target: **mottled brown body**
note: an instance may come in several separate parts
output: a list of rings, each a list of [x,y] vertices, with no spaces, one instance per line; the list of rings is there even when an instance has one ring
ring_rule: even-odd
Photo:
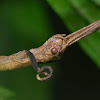
[[[37,63],[44,63],[46,62],[55,60],[60,58],[62,54],[68,46],[72,45],[73,44],[81,39],[94,32],[100,29],[100,20],[99,20],[95,22],[75,32],[67,36],[64,34],[58,34],[53,36],[49,39],[41,46],[39,48],[31,49],[30,50],[31,53],[33,53],[36,59]],[[25,51],[25,50],[22,51],[17,53],[9,56],[0,56],[0,71],[11,70],[24,67],[31,65],[30,59],[29,58]]]
[[[43,63],[54,60],[58,59],[64,50],[61,49],[63,49],[62,46],[63,45],[64,45],[67,43],[61,38],[66,35],[64,34],[58,34],[53,36],[41,46],[39,48],[31,49],[30,50],[34,55],[36,59],[37,63]],[[25,51],[26,50],[22,51],[21,51],[12,55],[8,56],[0,56],[0,70],[3,71],[7,70],[11,70],[19,68],[24,67],[31,65],[30,59],[29,58]],[[58,49],[56,50],[58,51],[54,54],[50,51],[54,48]]]
[[[27,56],[25,51],[20,51],[22,52],[19,52],[15,54],[13,54],[9,56],[0,56],[0,69],[1,71],[10,70],[16,69],[21,67],[25,67],[26,66],[31,65],[31,64],[28,58],[27,57],[29,56]]]
[[[44,43],[41,47],[37,48],[37,50],[33,53],[33,50],[32,49],[30,50],[35,56],[37,62],[40,62],[38,63],[42,62],[42,63],[54,60],[59,59],[60,56],[63,52],[64,51],[63,46],[66,45],[66,41],[61,38],[67,36],[64,34],[58,34],[53,36],[49,39],[49,40]],[[52,49],[53,49],[56,48],[57,50],[58,51],[54,54],[52,53]]]

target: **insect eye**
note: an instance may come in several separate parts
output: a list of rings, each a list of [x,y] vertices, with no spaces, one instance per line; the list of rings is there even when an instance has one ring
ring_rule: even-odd
[[[54,46],[51,50],[52,55],[53,54],[56,54],[58,51],[59,50],[55,47]]]

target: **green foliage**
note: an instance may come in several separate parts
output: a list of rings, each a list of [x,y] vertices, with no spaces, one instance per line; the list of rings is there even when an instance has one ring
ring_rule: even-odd
[[[100,0],[93,0],[93,2],[94,2],[98,5],[100,5]]]
[[[47,0],[49,4],[50,4],[52,8],[62,19],[65,24],[69,29],[72,33],[73,32],[87,25],[88,24],[93,23],[95,21],[100,19],[100,8],[93,2],[89,0],[60,0],[62,1],[58,0]],[[81,47],[82,47],[84,51],[89,55],[87,56],[90,56],[95,63],[100,67],[100,45],[99,47],[100,41],[100,33],[99,31],[85,38],[79,42]],[[100,1],[98,0],[94,1],[96,2],[96,1],[100,3]]]
[[[3,87],[0,87],[0,100],[15,100],[15,94],[11,91]]]
[[[46,8],[46,6],[42,1],[38,0],[28,0],[30,1],[21,2],[23,1],[10,2],[6,4],[6,3],[0,5],[2,10],[1,13],[1,18],[6,21],[7,25],[8,23],[10,27],[8,27],[13,29],[11,29],[13,33],[12,34],[12,35],[17,36],[23,37],[27,37],[27,39],[31,39],[34,43],[35,41],[37,45],[40,45],[40,42],[42,45],[41,41],[42,42],[48,38],[50,32],[52,32],[52,29],[50,23],[48,14]],[[44,38],[41,37],[43,36]]]

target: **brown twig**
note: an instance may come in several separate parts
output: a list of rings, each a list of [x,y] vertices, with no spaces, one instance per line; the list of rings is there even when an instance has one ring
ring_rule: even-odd
[[[43,45],[38,48],[28,50],[33,54],[34,54],[35,58],[37,63],[43,63],[59,59],[66,48],[71,45],[83,38],[92,33],[100,29],[100,20],[99,20],[95,22],[75,32],[67,36],[64,34],[58,34],[53,36],[46,41]],[[31,63],[29,57],[25,51],[24,49],[23,51],[21,51],[17,53],[13,54],[9,56],[0,56],[0,71],[11,70],[13,70],[19,68],[26,67],[30,65],[31,65]]]

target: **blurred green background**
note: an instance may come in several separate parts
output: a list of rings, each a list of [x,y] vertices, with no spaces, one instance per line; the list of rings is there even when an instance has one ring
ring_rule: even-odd
[[[58,61],[51,63],[46,63],[52,66],[54,70],[54,74],[51,80],[45,82],[41,82],[36,79],[36,73],[31,66],[25,68],[19,69],[12,71],[8,71],[0,72],[0,100],[59,100],[64,99],[71,100],[79,98],[85,100],[91,99],[95,96],[95,99],[100,97],[100,68],[99,70],[100,64],[100,31],[99,31],[81,40],[77,43],[69,47],[65,52],[62,58]],[[0,2],[0,55],[9,55],[23,50],[27,50],[41,46],[45,41],[53,35],[59,33],[64,33],[67,35],[91,23],[100,19],[100,0],[32,0],[24,1],[26,0],[21,0],[9,1],[5,0]],[[46,64],[39,64],[40,67]]]

